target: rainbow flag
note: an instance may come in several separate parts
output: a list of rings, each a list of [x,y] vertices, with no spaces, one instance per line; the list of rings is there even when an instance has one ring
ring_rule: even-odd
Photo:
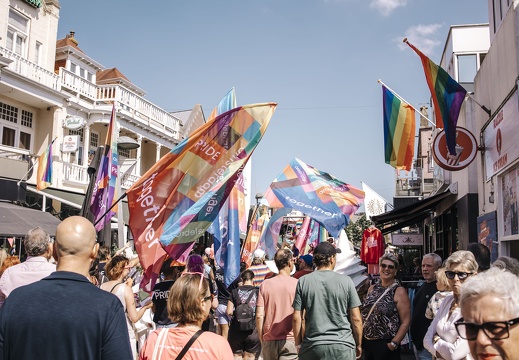
[[[104,153],[98,169],[90,203],[90,209],[93,214],[95,227],[98,232],[108,223],[110,223],[110,219],[116,214],[117,206],[114,206],[107,214],[106,211],[112,206],[115,195],[116,180],[118,175],[118,156],[117,141],[116,114],[115,103],[113,106],[105,143],[104,148]]]
[[[275,179],[267,190],[264,197],[270,207],[285,207],[297,210],[318,221],[334,236],[338,236],[340,231],[348,224],[350,215],[355,213],[363,201],[364,197],[363,191],[343,182],[331,175],[308,165],[296,158],[292,160],[279,176]]]
[[[127,192],[130,217],[129,222],[141,264],[145,273],[140,286],[149,291],[157,279],[166,252],[173,259],[184,261],[187,257],[196,240],[203,235],[216,218],[238,179],[243,167],[261,139],[268,126],[277,104],[273,103],[265,103],[238,107],[220,115],[202,126],[185,139],[149,169]]]
[[[269,259],[273,259],[278,248],[277,247],[279,240],[280,235],[280,231],[284,221],[284,217],[288,215],[292,210],[288,208],[281,208],[276,210],[269,221],[265,231],[264,231],[259,243],[257,247],[264,249]]]
[[[413,108],[404,102],[403,102],[388,89],[382,85],[383,99],[383,114],[384,136],[385,162],[397,169],[411,170],[414,156],[415,136],[415,128],[416,124],[415,117],[415,112]]]
[[[52,146],[54,142],[57,138],[55,138],[48,146],[46,150],[43,153],[38,159],[37,184],[37,190],[42,190],[46,188],[52,184],[52,166],[53,162],[52,155]]]
[[[255,209],[249,231],[247,232],[247,236],[245,240],[241,255],[241,262],[245,262],[247,265],[247,267],[251,265],[253,258],[253,253],[258,247],[262,238],[268,227],[270,221],[270,217],[267,206],[261,205]]]
[[[423,66],[426,79],[432,98],[435,111],[436,125],[439,128],[444,128],[448,150],[451,155],[456,155],[456,127],[461,107],[467,92],[460,84],[450,77],[450,75],[442,68],[437,65],[404,38],[404,40],[419,56]]]

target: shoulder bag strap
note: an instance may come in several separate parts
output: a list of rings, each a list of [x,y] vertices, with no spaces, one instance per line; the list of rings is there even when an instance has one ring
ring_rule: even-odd
[[[168,330],[167,328],[162,328],[160,331],[154,346],[152,357],[152,360],[158,360],[161,358],[164,345],[166,337]]]
[[[371,308],[367,316],[365,322],[364,320],[364,324],[367,323],[368,320],[372,312],[377,304],[392,288],[398,284],[396,283],[394,283],[386,289],[382,295],[377,299]]]
[[[183,348],[182,350],[176,358],[175,360],[181,360],[187,352],[188,350],[194,342],[204,331],[201,329],[195,333]]]

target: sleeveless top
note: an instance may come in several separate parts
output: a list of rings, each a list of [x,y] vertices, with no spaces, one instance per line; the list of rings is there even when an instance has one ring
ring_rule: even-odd
[[[369,340],[392,339],[397,332],[400,326],[400,320],[396,305],[394,301],[394,297],[396,290],[399,286],[395,286],[386,293],[382,299],[377,302],[367,321],[365,320],[373,305],[386,290],[387,289],[378,283],[374,285],[373,290],[367,296],[361,307],[361,311],[364,324],[363,336]]]
[[[133,324],[128,317],[127,313],[126,312],[126,304],[124,295],[125,287],[128,285],[124,284],[118,284],[112,291],[113,294],[117,296],[121,303],[124,309],[125,315],[126,320],[129,333],[133,333]]]

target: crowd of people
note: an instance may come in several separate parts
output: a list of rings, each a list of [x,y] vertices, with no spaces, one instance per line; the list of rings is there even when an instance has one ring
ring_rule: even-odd
[[[138,258],[126,248],[112,256],[108,248],[99,246],[93,224],[81,217],[74,216],[66,219],[57,227],[55,241],[41,227],[28,231],[23,244],[28,258],[20,264],[0,249],[0,359],[252,359],[357,359],[372,360],[401,359],[403,343],[411,344],[416,359],[517,359],[519,347],[519,261],[503,256],[490,265],[490,255],[484,245],[473,243],[468,249],[454,252],[444,261],[434,252],[421,257],[422,284],[410,301],[407,290],[398,279],[399,257],[389,251],[379,258],[379,275],[369,288],[365,297],[360,298],[351,277],[334,272],[339,248],[329,242],[322,242],[313,249],[313,254],[295,256],[290,248],[279,248],[271,262],[267,261],[264,250],[255,251],[251,267],[242,262],[239,277],[229,285],[225,284],[224,271],[215,264],[212,248],[208,248],[201,254],[192,253],[184,263],[169,258],[163,264],[160,278],[149,298],[142,300],[136,293]],[[135,329],[144,322],[148,328],[142,339]]]

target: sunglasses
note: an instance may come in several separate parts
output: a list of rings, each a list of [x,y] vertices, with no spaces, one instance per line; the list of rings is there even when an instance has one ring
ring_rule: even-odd
[[[379,266],[383,269],[386,269],[387,268],[391,270],[394,270],[395,269],[395,265],[391,264],[385,264],[383,263]]]
[[[459,272],[449,271],[445,271],[445,274],[448,279],[454,279],[457,274],[459,280],[465,280],[469,276],[473,274],[474,273],[466,272]]]
[[[509,338],[509,333],[510,327],[519,323],[519,317],[508,321],[488,322],[481,324],[477,324],[468,322],[464,322],[464,318],[460,318],[455,324],[456,329],[459,335],[462,339],[471,340],[471,341],[476,340],[480,329],[482,330],[488,338],[492,340],[501,340]]]
[[[199,275],[200,277],[199,288],[197,289],[201,290],[203,279],[204,281],[204,274],[199,272],[185,272],[180,276],[191,275]]]

